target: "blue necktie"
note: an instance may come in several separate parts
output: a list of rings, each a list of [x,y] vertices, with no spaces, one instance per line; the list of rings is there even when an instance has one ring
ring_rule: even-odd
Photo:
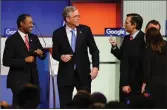
[[[73,51],[74,52],[75,52],[75,48],[76,42],[75,30],[71,30],[72,35],[71,38],[71,47]],[[74,64],[74,69],[76,69],[76,64]]]
[[[75,30],[71,30],[72,35],[71,38],[71,47],[73,51],[74,52],[75,52],[75,48],[76,42]]]

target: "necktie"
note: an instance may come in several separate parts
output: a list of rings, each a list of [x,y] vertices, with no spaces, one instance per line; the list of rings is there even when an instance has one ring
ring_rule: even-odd
[[[131,34],[130,36],[130,40],[133,40],[133,36]]]
[[[72,35],[71,38],[71,47],[73,51],[74,52],[75,52],[75,48],[76,42],[75,30],[71,30]],[[74,64],[74,69],[76,69],[76,64]]]
[[[27,48],[28,51],[30,47],[29,46],[28,35],[25,35],[25,44]]]
[[[75,48],[76,42],[75,30],[71,30],[72,35],[71,38],[71,47],[73,51],[74,52],[75,52]]]

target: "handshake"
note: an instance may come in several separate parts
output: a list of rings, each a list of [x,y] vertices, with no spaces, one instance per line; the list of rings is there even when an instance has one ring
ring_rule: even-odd
[[[29,56],[25,58],[25,62],[28,63],[32,63],[34,61],[34,57],[37,56],[42,56],[43,55],[43,51],[39,49],[38,49],[34,51],[29,53],[30,55]]]

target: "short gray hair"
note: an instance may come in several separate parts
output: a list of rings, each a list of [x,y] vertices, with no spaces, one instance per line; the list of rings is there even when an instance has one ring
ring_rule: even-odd
[[[66,22],[66,17],[69,17],[72,11],[73,13],[76,9],[77,11],[77,8],[73,6],[67,6],[66,8],[65,6],[63,13],[62,12],[63,18]]]

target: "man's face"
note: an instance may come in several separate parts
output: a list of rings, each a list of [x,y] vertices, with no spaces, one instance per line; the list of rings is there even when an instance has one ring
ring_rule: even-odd
[[[24,31],[27,33],[31,32],[33,27],[33,22],[32,17],[28,16],[27,16],[25,20],[21,22],[21,25]]]
[[[131,17],[127,17],[125,21],[125,22],[124,26],[127,32],[130,33],[135,29],[136,25],[135,24],[131,24]]]
[[[153,24],[149,24],[147,30],[146,28],[145,33],[149,28],[153,27],[158,29],[160,32],[160,26],[158,25]]]
[[[80,16],[79,11],[77,10],[73,11],[75,12],[71,12],[70,16],[66,18],[67,22],[71,25],[75,27],[78,26],[79,26]]]

